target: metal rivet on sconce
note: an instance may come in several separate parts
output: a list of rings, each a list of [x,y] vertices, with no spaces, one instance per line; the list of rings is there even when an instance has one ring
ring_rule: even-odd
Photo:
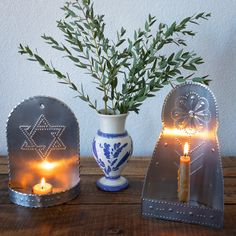
[[[202,85],[198,83],[185,83],[174,88],[167,97],[164,103],[162,113],[162,118],[163,128],[159,139],[156,145],[143,188],[142,201],[142,214],[145,216],[169,220],[179,221],[219,228],[223,227],[223,179],[221,161],[219,153],[219,145],[217,140],[218,114],[216,102],[214,96],[207,86]],[[156,165],[157,161],[160,164]]]
[[[16,204],[28,207],[45,207],[60,204],[74,198],[78,195],[80,178],[79,175],[79,127],[76,118],[70,109],[63,103],[54,98],[40,96],[33,97],[24,101],[15,108],[10,114],[7,125],[7,137],[9,157],[9,188],[10,200]]]

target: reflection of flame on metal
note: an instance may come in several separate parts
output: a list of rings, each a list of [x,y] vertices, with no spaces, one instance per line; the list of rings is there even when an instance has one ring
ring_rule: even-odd
[[[193,137],[210,138],[213,135],[209,132],[204,131],[202,132],[198,132],[192,135],[188,134],[183,128],[183,130],[175,128],[171,129],[172,128],[164,128],[163,133],[165,135],[175,136],[188,137],[190,136]]]
[[[40,168],[41,168],[45,170],[51,170],[58,166],[60,164],[57,162],[53,162],[43,161],[43,162],[39,164]]]
[[[30,168],[38,169],[40,171],[45,171],[52,172],[54,170],[62,168],[68,168],[66,167],[72,164],[72,165],[78,161],[74,158],[69,158],[71,159],[63,160],[65,159],[58,161],[50,161],[45,160],[39,163],[38,161],[36,162],[32,162],[28,165],[30,165]]]
[[[28,165],[28,170],[31,170],[23,173],[19,179],[20,182],[22,186],[30,188],[39,181],[37,180],[42,178],[42,175],[49,183],[53,185],[53,192],[59,192],[65,189],[67,189],[74,185],[74,184],[77,179],[77,175],[71,175],[77,166],[77,161],[78,161],[76,156],[73,156],[73,157],[65,159],[55,160],[33,161],[29,162]]]

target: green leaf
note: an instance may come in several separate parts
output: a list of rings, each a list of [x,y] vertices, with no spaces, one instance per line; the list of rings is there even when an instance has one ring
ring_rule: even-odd
[[[202,83],[205,79],[206,78],[200,77],[195,77],[191,80],[194,82],[198,82]]]
[[[64,51],[64,48],[63,48],[59,46],[52,46],[52,48],[53,48],[60,51]]]
[[[55,69],[52,71],[60,78],[66,77],[62,74],[62,73]]]
[[[185,59],[189,58],[190,56],[189,52],[186,52],[182,54],[182,58]]]
[[[170,57],[169,57],[167,61],[168,63],[171,62],[174,57],[175,54],[173,52]]]
[[[195,18],[197,19],[203,17],[204,16],[204,12],[201,12],[203,13],[199,13],[198,16],[197,14]]]
[[[157,62],[157,58],[155,58],[154,63],[153,63],[151,71],[154,71],[156,67]]]
[[[116,47],[118,47],[122,44],[124,44],[122,43],[126,41],[126,39],[123,39],[119,41],[116,45]]]
[[[174,22],[167,30],[165,34],[166,39],[167,38],[172,35],[176,26],[176,22]]]
[[[76,64],[77,67],[82,68],[87,68],[87,66],[85,64],[81,63],[80,64]]]
[[[160,69],[164,69],[167,65],[167,62],[163,60],[164,61],[162,61],[159,63]]]
[[[183,76],[179,76],[181,77],[176,78],[176,80],[178,83],[182,83],[186,81],[186,80]]]
[[[149,31],[149,25],[147,21],[145,23],[145,30],[148,31]]]
[[[45,65],[45,61],[39,56],[35,54],[36,55],[34,55],[36,59],[40,64],[41,65],[45,66],[43,65]]]
[[[185,25],[191,18],[192,17],[188,17],[184,19],[180,22],[180,25]]]
[[[184,69],[189,70],[196,71],[197,69],[194,65],[190,64],[188,65],[183,65],[183,67]]]
[[[77,63],[81,61],[77,58],[70,55],[67,57],[69,58],[73,61]]]
[[[110,60],[105,61],[107,62],[107,66],[110,71],[112,67],[110,62],[108,61]]]
[[[179,60],[182,54],[183,50],[182,48],[181,50],[177,52],[175,56],[175,60]]]
[[[122,26],[121,31],[121,37],[125,35],[124,34],[126,33],[126,31]]]

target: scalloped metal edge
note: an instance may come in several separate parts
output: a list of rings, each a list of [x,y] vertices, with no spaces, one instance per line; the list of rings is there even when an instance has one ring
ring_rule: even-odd
[[[218,140],[217,133],[219,125],[219,116],[218,107],[215,96],[208,86],[195,82],[186,82],[179,85],[178,85],[169,92],[165,98],[164,101],[162,108],[161,116],[162,128],[155,145],[151,160],[149,165],[144,179],[144,183],[142,189],[141,202],[142,200],[141,207],[142,209],[143,207],[143,201],[151,200],[145,197],[144,196],[144,191],[147,178],[147,174],[153,164],[153,158],[156,152],[159,143],[163,135],[163,132],[165,127],[164,116],[164,112],[166,104],[169,98],[173,93],[176,89],[189,85],[195,85],[201,87],[202,87],[208,91],[212,96],[215,105],[216,113],[216,127],[215,131],[217,150],[219,154],[218,157],[219,165],[220,163],[221,176],[220,180],[224,191],[224,189],[223,168],[221,158],[219,141]],[[144,215],[148,216],[148,212],[147,214],[142,211],[142,215]],[[178,203],[176,203],[177,205],[181,206],[184,204]],[[218,228],[223,226],[213,226],[212,224],[212,227],[216,227]],[[157,201],[161,201],[161,199],[154,199]],[[223,206],[223,212],[222,212],[224,215],[224,203]],[[186,221],[188,223],[192,223],[187,221]]]
[[[37,194],[30,194],[19,192],[13,189],[9,186],[9,188],[10,200],[14,203],[22,206],[31,208],[48,207],[62,204],[71,200],[77,197],[79,192],[80,187],[80,183],[79,181],[76,185],[69,189],[63,190],[64,191],[49,194],[45,194],[41,195]]]
[[[63,102],[56,98],[49,96],[39,95],[38,95],[24,99],[16,105],[15,106],[10,112],[7,119],[6,126],[7,149],[7,154],[8,152],[7,158],[8,162],[7,163],[8,167],[8,171],[9,181],[10,183],[11,178],[10,165],[8,143],[8,126],[9,120],[14,111],[22,104],[27,101],[32,100],[36,98],[49,98],[55,100],[71,112],[76,122],[78,128],[76,144],[77,144],[77,162],[79,174],[80,176],[80,129],[78,121],[74,113],[70,108],[70,107]],[[80,180],[75,186],[70,189],[66,189],[60,192],[49,194],[44,195],[30,194],[19,192],[13,189],[8,185],[9,191],[9,196],[11,201],[11,192],[14,195],[19,195],[20,199],[21,197],[26,195],[31,197],[35,196],[36,199],[42,199],[46,196],[50,196],[63,195],[68,192],[69,194],[72,189],[78,189],[80,184]],[[58,203],[50,204],[46,203],[45,205],[38,205],[38,204],[30,206],[28,205],[22,205],[23,206],[35,208],[42,207],[47,207],[64,203],[73,199],[74,198],[78,196],[79,192],[76,194],[74,194],[74,197],[67,199],[64,200],[57,204]],[[12,201],[16,204],[21,205],[20,203],[15,201]],[[37,201],[37,200],[34,202],[43,202],[41,201]]]

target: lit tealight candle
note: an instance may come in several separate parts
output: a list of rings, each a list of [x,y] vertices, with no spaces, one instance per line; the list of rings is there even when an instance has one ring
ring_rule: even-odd
[[[187,142],[186,142],[184,146],[184,155],[180,157],[180,166],[178,172],[178,195],[179,201],[183,202],[187,202],[189,201],[190,189],[190,161],[189,150],[189,146]]]
[[[45,182],[45,178],[42,178],[41,183],[37,184],[33,186],[33,193],[36,194],[45,194],[52,193],[52,189],[53,189],[51,184]]]

